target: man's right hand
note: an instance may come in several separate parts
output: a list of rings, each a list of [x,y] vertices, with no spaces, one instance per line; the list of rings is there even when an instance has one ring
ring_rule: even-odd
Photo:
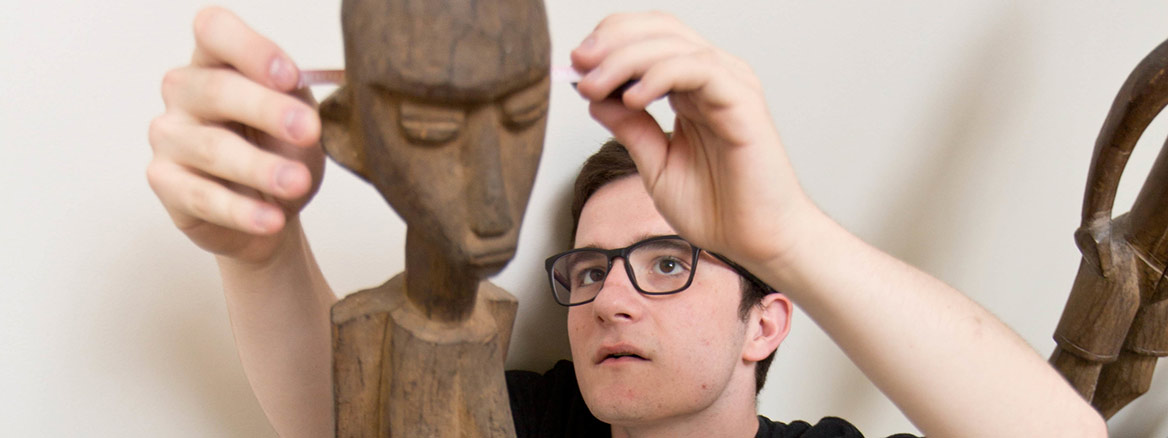
[[[167,110],[150,123],[149,140],[155,156],[146,170],[149,183],[179,229],[200,247],[219,256],[250,263],[264,263],[273,257],[286,239],[300,232],[296,216],[320,186],[325,158],[319,145],[320,121],[308,90],[295,90],[300,72],[285,53],[230,12],[219,8],[202,9],[193,22],[196,45],[190,64],[167,72],[162,82],[162,95]]]

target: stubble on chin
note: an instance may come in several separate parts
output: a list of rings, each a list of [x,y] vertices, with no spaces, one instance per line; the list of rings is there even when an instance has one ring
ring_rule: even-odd
[[[633,383],[639,382],[644,383],[645,379],[630,375],[612,376],[583,376],[578,375],[581,391],[586,404],[594,416],[605,423],[617,426],[635,426],[651,419],[652,409],[655,405],[658,410],[664,407],[647,399],[645,389]]]

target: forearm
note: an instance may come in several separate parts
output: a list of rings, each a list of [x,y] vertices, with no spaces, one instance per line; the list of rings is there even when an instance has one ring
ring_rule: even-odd
[[[769,273],[767,279],[777,285],[832,337],[848,356],[922,431],[931,436],[1098,436],[1106,433],[1101,419],[1031,347],[993,315],[951,287],[870,246],[815,209],[805,224],[804,240],[796,244],[786,259],[770,261],[757,272]]]
[[[293,219],[288,225],[297,229],[276,253],[276,258],[262,265],[246,264],[222,257],[218,260],[223,280],[225,295],[237,348],[249,382],[266,415],[281,436],[327,436],[332,434],[331,338],[329,311],[336,298],[320,272],[297,219]]]

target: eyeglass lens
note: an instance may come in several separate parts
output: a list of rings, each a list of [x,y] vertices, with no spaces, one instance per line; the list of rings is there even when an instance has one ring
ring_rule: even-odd
[[[691,279],[695,252],[689,243],[681,239],[660,239],[641,242],[628,250],[627,262],[634,286],[646,293],[673,293],[685,288]],[[598,250],[585,250],[569,252],[554,262],[552,271],[554,292],[562,303],[573,304],[589,301],[597,296],[610,270],[610,260],[607,254]]]

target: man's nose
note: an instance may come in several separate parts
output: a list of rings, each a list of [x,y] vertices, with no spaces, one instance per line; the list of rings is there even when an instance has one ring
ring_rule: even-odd
[[[592,304],[598,319],[602,322],[633,321],[640,318],[643,304],[641,295],[634,286],[627,270],[627,262],[622,258],[614,259],[612,265],[601,286]]]
[[[501,157],[500,127],[493,116],[494,111],[485,110],[484,119],[476,120],[472,127],[468,140],[463,148],[463,163],[468,172],[467,185],[466,189],[469,194],[467,207],[472,231],[480,237],[491,237],[500,236],[510,230],[513,226]]]

